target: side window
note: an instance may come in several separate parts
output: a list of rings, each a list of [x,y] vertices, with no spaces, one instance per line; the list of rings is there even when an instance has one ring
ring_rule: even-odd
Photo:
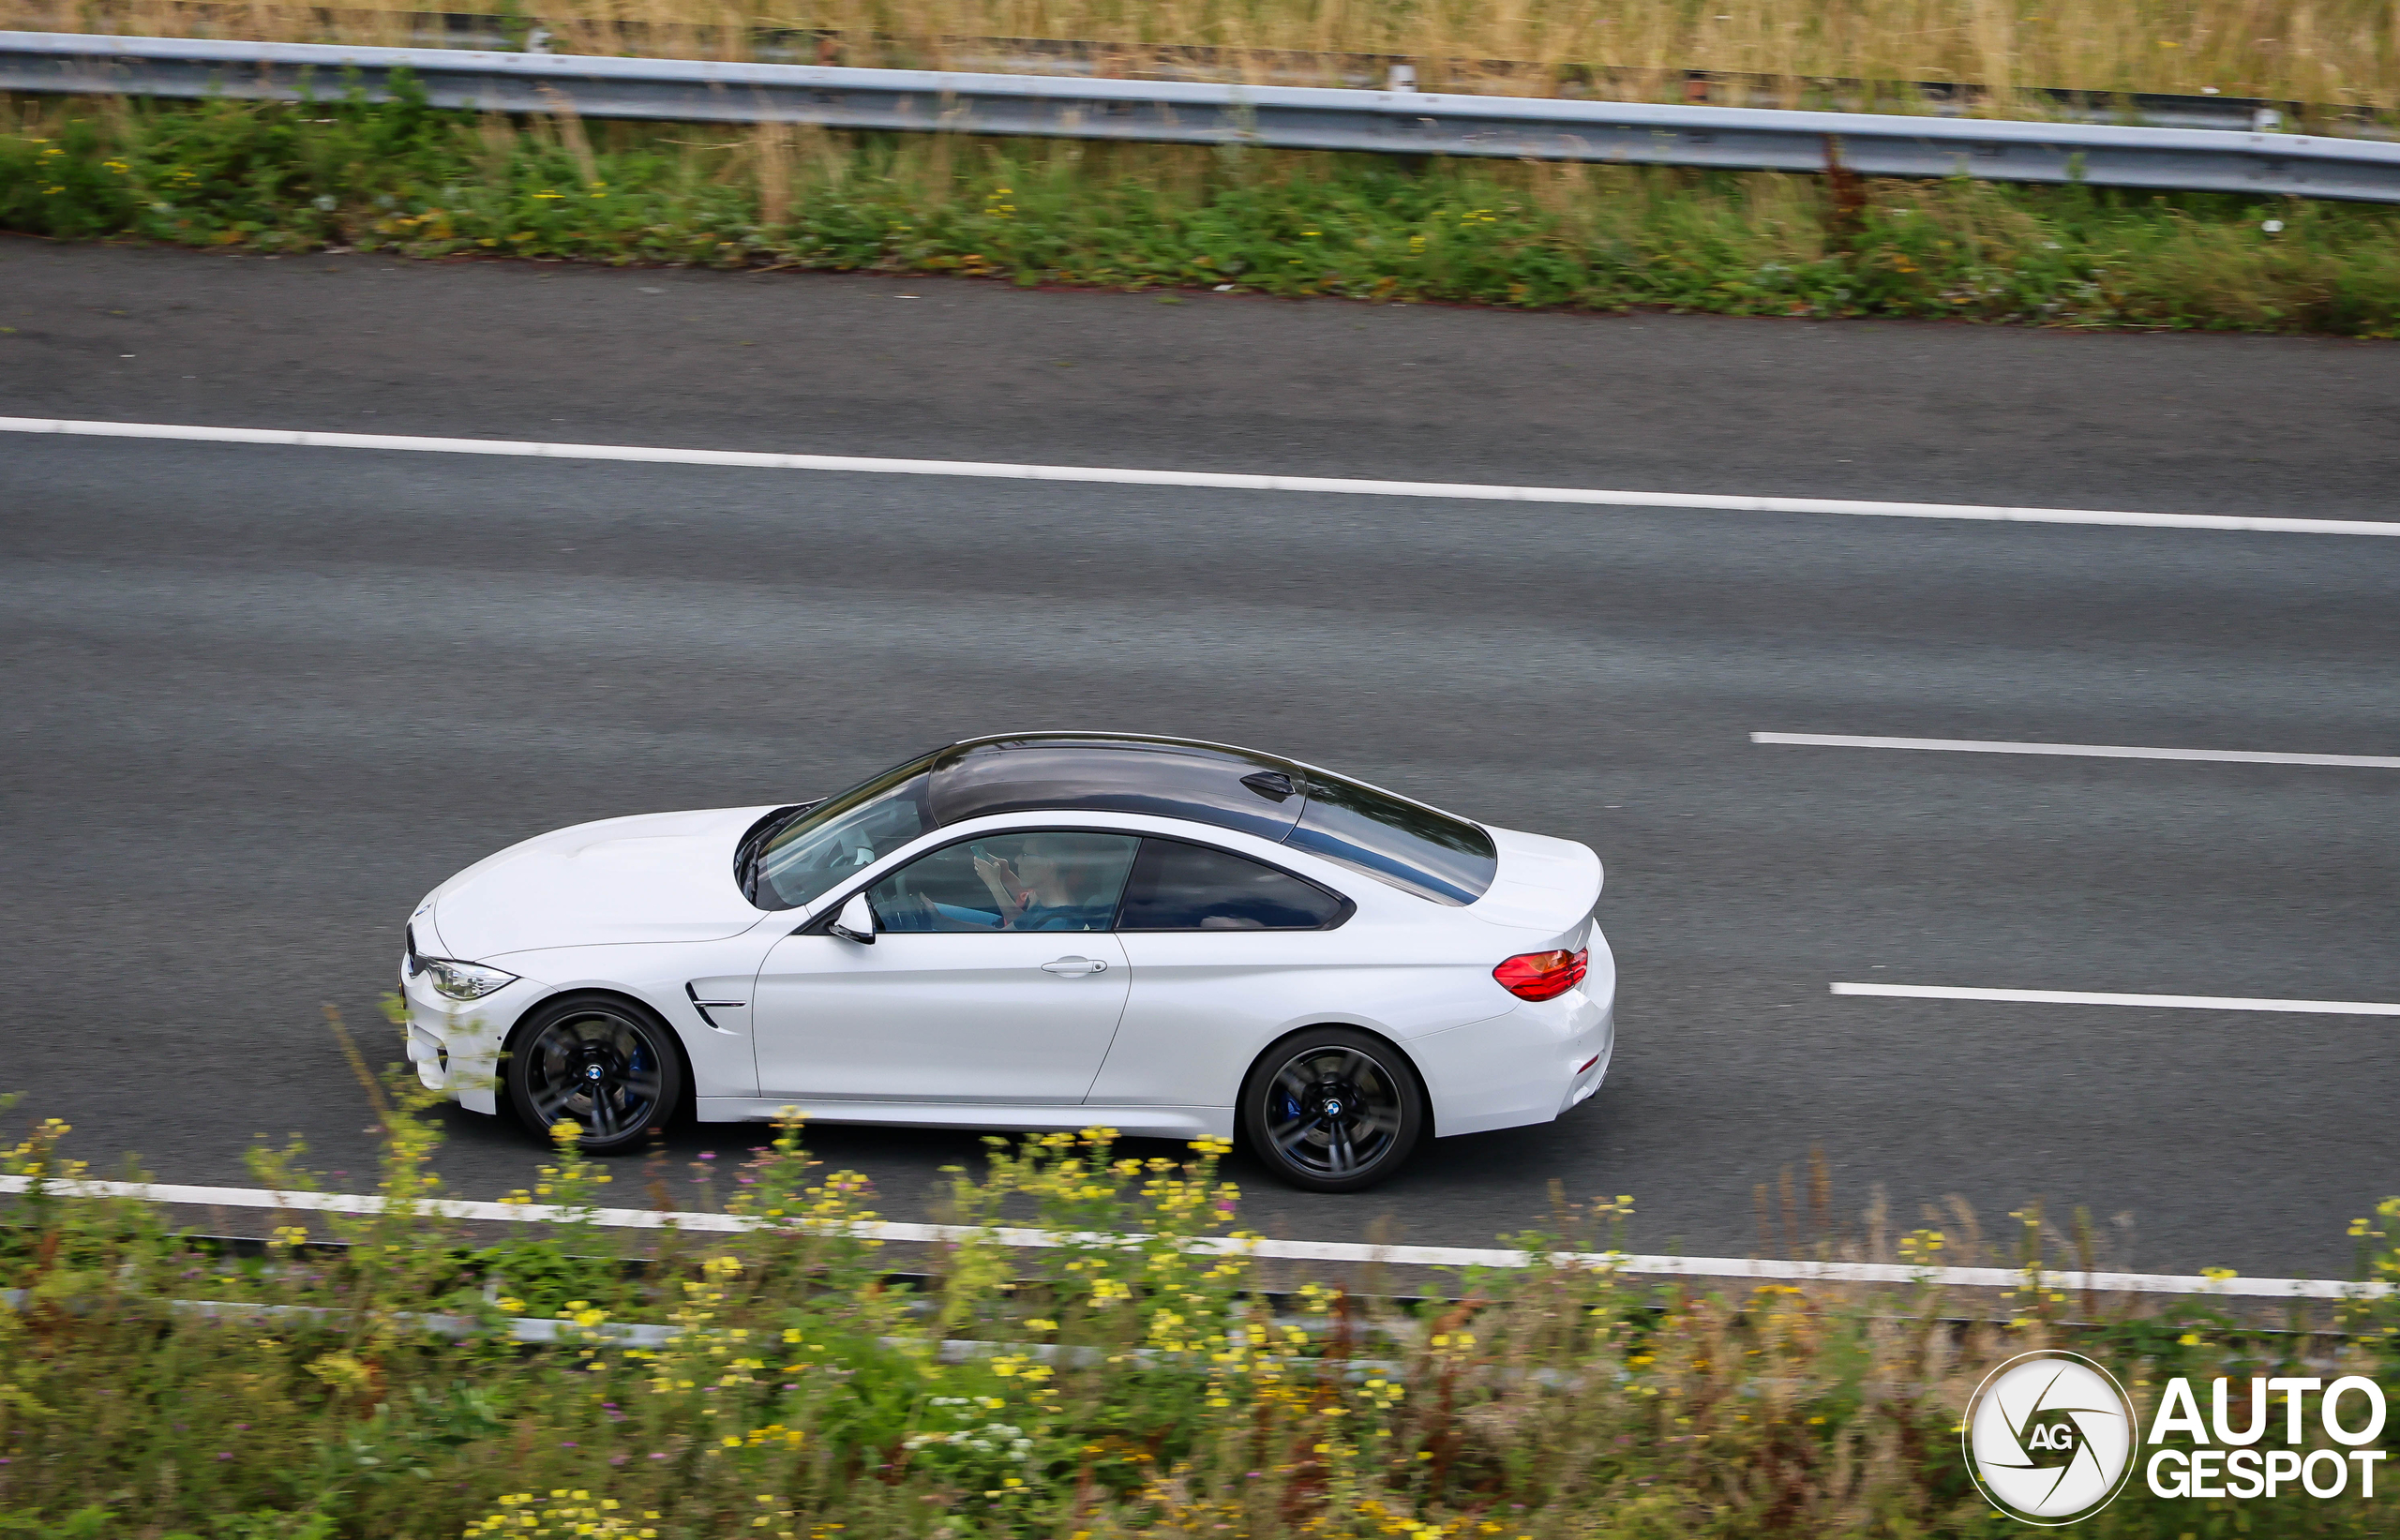
[[[1042,830],[959,841],[918,859],[869,890],[868,897],[881,929],[892,932],[1056,931],[1107,931],[1133,863],[1139,840],[1132,835]]]
[[[1118,927],[1121,931],[1259,930],[1319,929],[1340,919],[1345,908],[1343,901],[1315,885],[1247,858],[1213,848],[1169,840],[1144,839],[1142,854],[1127,890]]]

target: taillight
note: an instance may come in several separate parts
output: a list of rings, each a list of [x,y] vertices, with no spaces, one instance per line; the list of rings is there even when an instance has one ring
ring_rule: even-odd
[[[1588,950],[1568,951],[1564,949],[1521,954],[1502,962],[1492,972],[1496,980],[1512,994],[1530,1001],[1544,1001],[1557,997],[1582,983],[1588,970]]]

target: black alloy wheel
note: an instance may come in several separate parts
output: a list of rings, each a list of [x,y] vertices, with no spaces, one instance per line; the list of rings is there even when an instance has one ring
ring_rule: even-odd
[[[1243,1129],[1255,1154],[1283,1181],[1305,1189],[1333,1192],[1358,1190],[1383,1180],[1406,1160],[1425,1125],[1424,1098],[1413,1070],[1391,1046],[1364,1032],[1329,1025],[1292,1035],[1264,1054],[1245,1084],[1241,1109]]]
[[[514,1107],[530,1127],[543,1134],[562,1119],[581,1127],[580,1148],[591,1154],[609,1153],[628,1146],[670,1116],[682,1092],[682,1062],[665,1025],[640,1008],[617,1000],[567,1001],[539,1010],[521,1031],[508,1060],[506,1077]]]

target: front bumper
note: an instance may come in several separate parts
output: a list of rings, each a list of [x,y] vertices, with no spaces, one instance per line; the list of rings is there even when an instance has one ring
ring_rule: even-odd
[[[432,1091],[445,1092],[470,1111],[490,1114],[498,1111],[499,1056],[508,1026],[546,992],[546,986],[522,978],[478,1000],[459,1003],[437,993],[425,976],[410,979],[403,961],[399,988],[407,1010],[407,1053],[422,1084]]]

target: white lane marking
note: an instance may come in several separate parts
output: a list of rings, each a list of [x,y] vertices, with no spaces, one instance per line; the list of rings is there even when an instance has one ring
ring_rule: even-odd
[[[2242,531],[2400,536],[2400,522],[1740,496],[915,459],[244,428],[0,416],[0,431],[271,445],[796,470],[1545,503]]]
[[[2019,1289],[2027,1280],[2021,1270],[1559,1251],[1544,1258],[1550,1264],[1603,1267],[1634,1274],[1811,1281],[1909,1283],[1930,1281],[1959,1287]],[[1532,1265],[1538,1258],[1522,1250],[1258,1240],[1203,1235],[1189,1242],[1195,1253],[1275,1259],[1446,1267]],[[385,1204],[381,1196],[92,1180],[45,1182],[44,1191],[68,1197],[133,1199],[156,1203],[294,1211],[380,1214]],[[2290,1298],[2380,1297],[2394,1286],[2337,1280],[2060,1271],[2043,1277],[2094,1291]],[[717,1213],[608,1208],[576,1211],[550,1205],[433,1199],[421,1207],[443,1219],[512,1222],[554,1222],[580,1218],[604,1227],[739,1232],[772,1223]],[[849,1225],[851,1234],[903,1243],[946,1242],[975,1236],[1007,1246],[1037,1248],[1110,1241],[1139,1245],[1147,1236],[1061,1233],[1017,1228],[979,1231],[971,1227],[873,1220]],[[26,1192],[32,1178],[0,1174],[0,1194]]]
[[[2400,755],[2358,755],[2227,750],[2207,750],[1987,740],[1975,740],[1774,732],[1751,732],[1752,743],[1948,752],[2275,764],[2358,768],[2400,769]]]
[[[2190,995],[1835,982],[1829,986],[1833,994],[2000,1002],[2141,1007],[2174,1009],[2400,1017],[2400,1003],[2225,997]]]

